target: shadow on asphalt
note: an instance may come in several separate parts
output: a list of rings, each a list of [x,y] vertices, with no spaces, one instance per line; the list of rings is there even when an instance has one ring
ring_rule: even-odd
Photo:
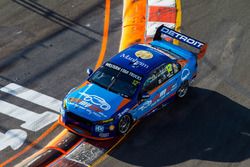
[[[33,51],[39,47],[40,46],[44,47],[49,47],[44,45],[44,43],[61,35],[67,31],[70,30],[81,35],[82,35],[88,39],[87,42],[86,46],[82,46],[79,50],[83,50],[91,45],[98,42],[96,39],[90,37],[89,38],[87,34],[83,34],[83,32],[80,33],[74,30],[74,26],[78,25],[82,27],[83,26],[77,23],[77,22],[88,14],[94,11],[96,8],[101,6],[102,4],[99,2],[88,8],[88,10],[82,12],[75,20],[71,20],[65,17],[60,15],[49,9],[33,1],[19,0],[13,0],[13,2],[17,3],[22,6],[52,21],[58,24],[62,25],[62,28],[55,32],[34,43],[31,44],[15,54],[7,56],[7,58],[1,61],[0,66],[0,72],[6,69],[9,69],[13,65],[19,60],[23,58],[25,58],[25,56]],[[67,55],[67,59],[71,59],[73,55]],[[50,71],[43,71],[44,73],[48,73]],[[66,60],[62,60],[63,63]],[[54,63],[53,66],[57,66]],[[48,46],[51,47],[54,45],[50,45],[52,46]]]
[[[184,99],[178,101],[176,100],[165,110],[160,111],[150,116],[144,120],[134,129],[132,133],[125,142],[121,144],[120,148],[113,152],[111,156],[121,161],[123,161],[133,165],[146,166],[162,166],[178,164],[189,160],[196,159],[205,160],[215,162],[238,162],[250,158],[250,149],[246,147],[250,142],[250,110],[219,93],[210,90],[198,88],[191,88],[188,96]]]
[[[96,33],[94,34],[102,35],[101,33],[90,28],[86,26],[82,25],[78,23],[74,20],[72,20],[64,16],[59,14],[52,10],[34,1],[30,0],[11,0],[14,2],[24,7],[29,10],[34,12],[39,15],[42,16],[47,19],[64,27],[78,34],[90,39],[95,40],[95,39],[89,36],[88,35],[88,34],[83,33],[79,30],[77,29],[79,28],[88,29],[86,30]],[[100,2],[93,7],[92,6],[91,11],[95,10],[96,7],[101,7],[101,6]],[[80,17],[82,17],[87,13],[83,13],[85,14],[80,15]]]
[[[28,0],[11,0],[14,2],[39,15],[43,16],[44,18],[62,26],[61,28],[51,34],[49,34],[45,37],[40,40],[33,43],[16,53],[8,56],[0,62],[0,72],[13,68],[18,61],[22,59],[27,59],[27,55],[38,49],[39,47],[46,48],[54,47],[52,43],[48,46],[45,44],[54,39],[64,35],[66,32],[71,31],[77,34],[82,38],[82,37],[86,38],[86,42],[82,43],[80,47],[72,51],[68,54],[60,55],[61,59],[50,65],[49,67],[42,71],[39,71],[39,73],[25,81],[21,82],[22,85],[26,85],[26,84],[34,81],[46,75],[52,71],[63,65],[71,60],[76,57],[79,57],[79,53],[86,52],[87,49],[99,43],[100,45],[101,40],[102,32],[89,28],[79,23],[80,21],[89,17],[89,15],[98,9],[102,9],[104,5],[102,0],[98,1],[78,15],[74,20],[72,20],[34,1]],[[121,27],[122,22],[119,19],[110,23],[110,32],[116,31],[117,29]],[[1,78],[11,82],[16,82],[9,78],[2,75]],[[120,3],[112,3],[112,7],[116,6]],[[90,31],[93,34],[89,34]]]

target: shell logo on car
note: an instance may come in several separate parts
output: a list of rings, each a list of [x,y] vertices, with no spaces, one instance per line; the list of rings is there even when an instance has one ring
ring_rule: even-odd
[[[153,56],[153,54],[148,51],[142,50],[140,50],[136,52],[135,55],[140,58],[143,59],[151,59]]]

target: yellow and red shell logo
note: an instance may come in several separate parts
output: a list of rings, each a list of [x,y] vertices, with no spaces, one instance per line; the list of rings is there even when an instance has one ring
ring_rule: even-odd
[[[151,52],[143,50],[140,50],[136,52],[135,55],[140,58],[143,59],[150,59],[154,56],[153,55]]]

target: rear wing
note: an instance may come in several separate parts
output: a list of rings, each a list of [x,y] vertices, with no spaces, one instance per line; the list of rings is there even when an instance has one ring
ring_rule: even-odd
[[[163,25],[159,26],[161,27],[158,27],[154,37],[153,40],[162,40],[162,34],[166,35],[172,38],[176,39],[193,47],[199,50],[199,54],[198,52],[197,57],[199,59],[203,58],[206,52],[207,46],[207,44],[181,33],[167,27]]]

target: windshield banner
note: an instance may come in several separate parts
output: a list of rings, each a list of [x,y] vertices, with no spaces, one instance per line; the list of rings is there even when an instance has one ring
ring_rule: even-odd
[[[134,73],[127,70],[116,65],[110,63],[106,63],[105,66],[110,68],[121,72],[128,75],[137,80],[141,81],[142,77]]]

